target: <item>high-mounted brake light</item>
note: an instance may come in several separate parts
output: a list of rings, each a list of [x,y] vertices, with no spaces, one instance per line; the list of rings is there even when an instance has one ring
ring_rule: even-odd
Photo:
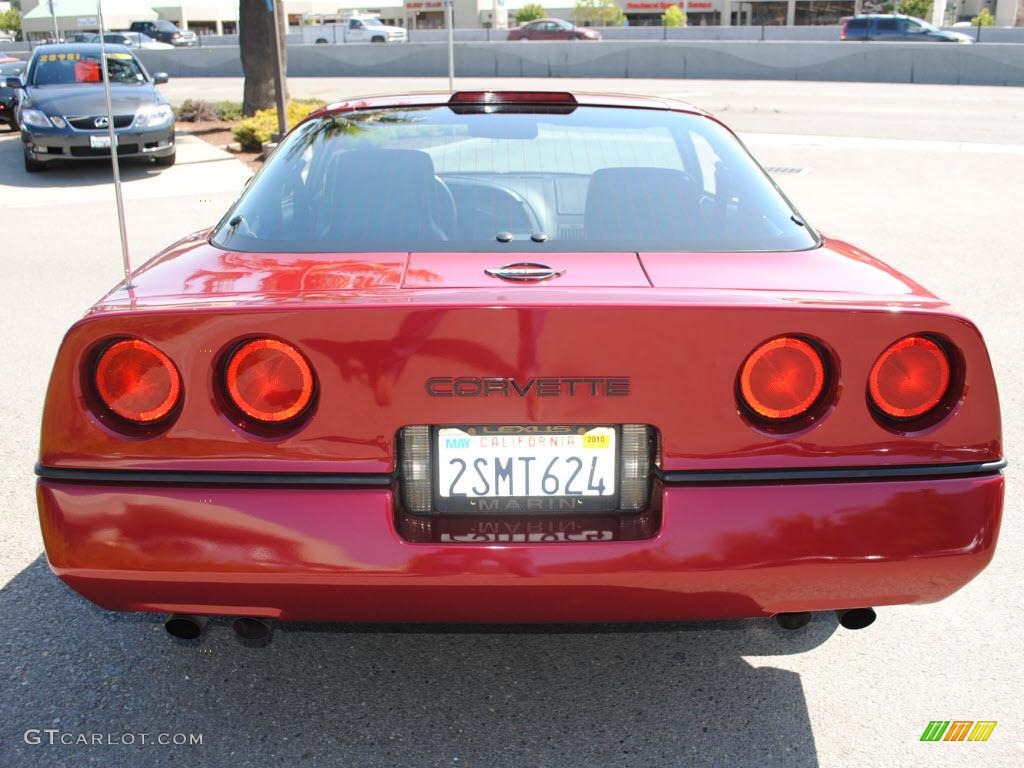
[[[231,402],[245,415],[259,422],[275,424],[286,422],[300,415],[312,401],[314,385],[312,368],[300,352],[287,343],[271,338],[261,338],[248,341],[235,350],[228,361],[225,374],[226,389]]]
[[[913,419],[923,416],[936,408],[945,397],[949,389],[951,378],[951,366],[949,357],[940,345],[928,337],[915,335],[906,337],[889,346],[879,357],[872,367],[869,377],[869,394],[872,403],[879,411],[890,418],[902,420]]]
[[[812,344],[800,338],[789,336],[783,336],[769,340],[754,350],[745,361],[740,371],[739,388],[743,402],[759,418],[774,421],[792,419],[805,414],[817,403],[824,390],[826,379],[826,367],[821,355]]]
[[[157,422],[169,415],[178,403],[181,391],[181,378],[173,363],[164,353],[149,343],[136,339],[124,339],[109,346],[97,360],[94,377],[96,391],[104,405],[112,412],[125,420],[142,424]]]
[[[453,94],[449,100],[449,104],[543,104],[576,105],[577,101],[571,93],[538,91],[531,92],[519,91],[460,91]]]

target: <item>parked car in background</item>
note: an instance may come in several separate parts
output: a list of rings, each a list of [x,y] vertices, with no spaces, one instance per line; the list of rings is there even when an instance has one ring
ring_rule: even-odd
[[[35,49],[24,78],[7,77],[5,86],[21,90],[18,117],[24,153],[24,165],[27,172],[41,171],[54,162],[110,157],[111,141],[98,44],[41,45]],[[119,157],[151,158],[159,165],[171,165],[175,162],[174,115],[172,108],[154,86],[167,81],[167,74],[157,73],[151,77],[137,58],[124,46],[110,44],[106,49],[106,68],[109,74],[117,150]]]
[[[27,63],[17,58],[6,56],[0,52],[0,122],[8,126],[13,130],[17,130],[17,115],[18,95],[21,89],[8,87],[6,83],[6,78],[20,77],[24,72]]]
[[[150,50],[169,49],[175,48],[172,44],[158,41],[143,33],[118,31],[106,33],[104,37],[104,43],[123,45],[130,48]],[[99,34],[92,33],[84,42],[99,43]]]
[[[14,32],[7,30],[0,30],[0,42],[15,42],[17,38],[16,34]]]
[[[198,45],[198,38],[194,32],[180,29],[172,22],[162,19],[152,21],[135,21],[130,24],[129,30],[133,32],[139,32],[147,35],[154,40],[170,44],[176,47],[190,47]]]
[[[408,31],[401,27],[391,26],[383,24],[378,17],[365,14],[351,14],[344,17],[340,23],[303,26],[303,42],[307,44],[358,43],[383,43],[408,42]]]
[[[534,40],[538,41],[555,40],[601,40],[601,35],[596,30],[586,27],[580,27],[564,19],[546,18],[532,21],[510,30],[507,39],[511,40]]]
[[[844,18],[840,32],[840,40],[849,41],[882,41],[974,43],[973,37],[960,33],[942,30],[923,20],[909,16],[889,14],[870,14]]]

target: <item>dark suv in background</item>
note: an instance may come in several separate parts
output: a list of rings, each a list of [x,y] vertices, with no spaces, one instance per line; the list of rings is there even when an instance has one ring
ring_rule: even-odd
[[[159,19],[154,21],[136,21],[131,23],[129,31],[142,33],[160,42],[169,43],[178,47],[189,47],[198,45],[198,39],[194,32],[180,29],[173,23],[167,20]]]
[[[968,43],[974,42],[972,38],[964,34],[942,30],[921,19],[902,15],[878,14],[872,14],[845,18],[840,32],[840,40],[853,41],[941,42]]]

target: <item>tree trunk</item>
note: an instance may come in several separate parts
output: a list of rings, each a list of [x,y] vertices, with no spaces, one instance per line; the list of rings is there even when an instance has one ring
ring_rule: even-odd
[[[274,52],[272,38],[274,14],[268,10],[266,0],[239,0],[239,42],[244,81],[242,113],[248,116],[261,109],[273,108],[275,102],[274,73]],[[282,57],[282,69],[286,72],[286,58],[285,35],[287,28],[287,15],[282,12],[279,33]],[[284,98],[288,99],[286,84]]]

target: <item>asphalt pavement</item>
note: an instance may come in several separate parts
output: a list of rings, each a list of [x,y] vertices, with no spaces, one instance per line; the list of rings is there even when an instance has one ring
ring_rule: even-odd
[[[802,632],[784,633],[768,620],[645,627],[535,628],[285,626],[266,649],[240,647],[225,623],[216,623],[197,646],[171,640],[153,615],[106,613],[74,595],[48,572],[38,530],[32,473],[45,386],[61,334],[120,277],[121,260],[108,171],[102,166],[23,173],[16,136],[0,133],[0,258],[5,290],[0,335],[0,495],[5,509],[0,533],[0,766],[155,766],[178,762],[232,767],[277,765],[400,766],[1017,766],[1024,762],[1024,635],[1017,626],[1024,611],[1024,527],[1017,461],[1024,447],[1024,325],[1021,204],[1024,194],[1024,90],[962,87],[707,81],[585,81],[587,89],[673,94],[707,107],[734,126],[815,227],[859,245],[902,269],[976,320],[988,342],[1001,391],[1008,469],[1007,500],[999,549],[990,568],[955,596],[931,606],[882,608],[873,627],[852,633],[822,615]],[[129,241],[138,264],[181,235],[216,221],[250,174],[232,157],[189,137],[179,144],[178,165],[167,170],[138,166],[125,169]],[[367,93],[440,87],[441,82],[334,79],[291,82],[292,94],[342,98]],[[986,743],[923,743],[920,734],[935,719],[998,720]],[[163,90],[171,97],[240,98],[241,81],[174,81]],[[579,82],[527,81],[523,87],[579,87]]]

